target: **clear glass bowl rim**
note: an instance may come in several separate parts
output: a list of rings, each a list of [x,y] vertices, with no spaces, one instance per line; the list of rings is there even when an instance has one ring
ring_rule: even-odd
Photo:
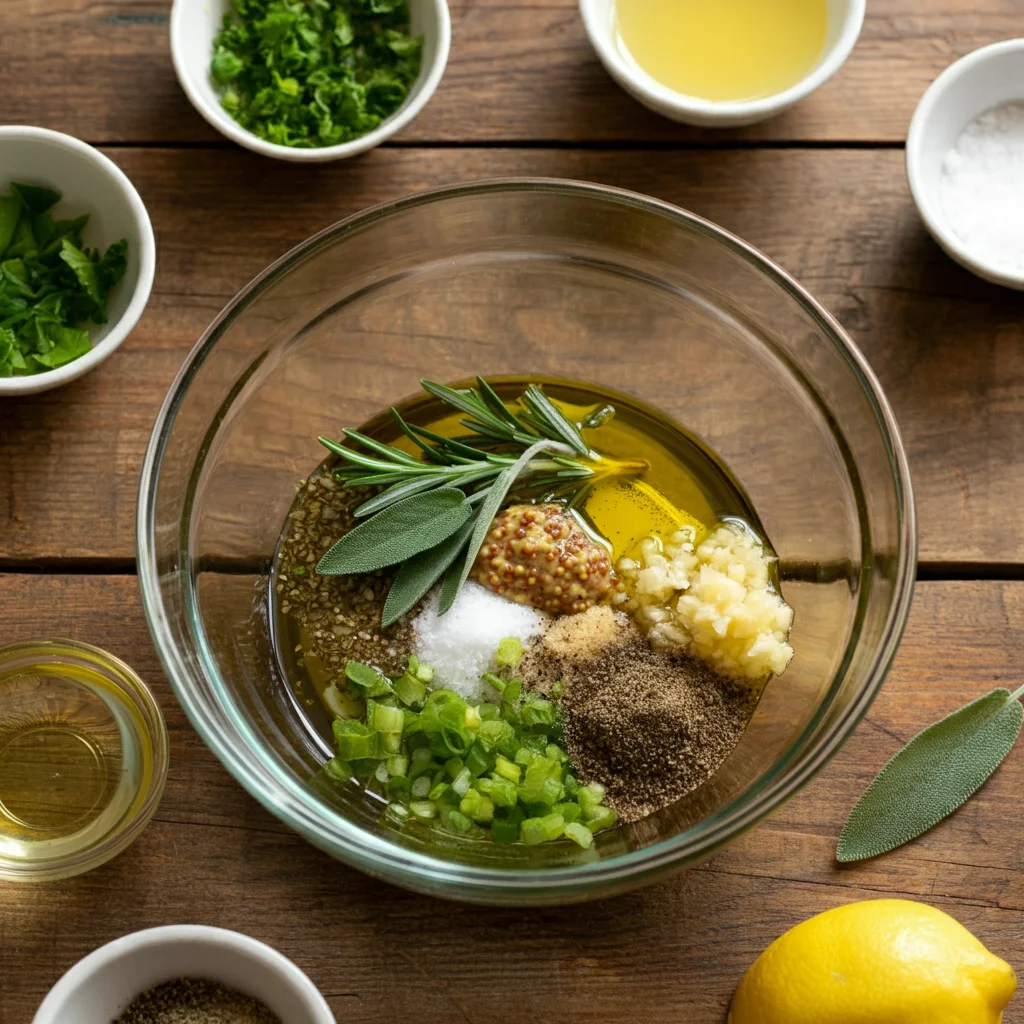
[[[99,661],[106,677],[138,711],[149,733],[153,748],[152,782],[149,791],[132,816],[119,822],[117,827],[98,841],[80,850],[61,857],[34,861],[22,861],[0,856],[0,877],[8,881],[29,881],[34,882],[66,879],[92,870],[121,853],[137,839],[154,815],[163,794],[169,767],[169,739],[165,721],[158,703],[147,685],[127,663],[99,647],[83,642],[61,638],[51,638],[22,641],[0,647],[0,673],[7,662],[37,655],[51,661],[55,649],[61,649],[62,663],[70,662],[76,652],[96,660],[83,660],[81,664],[95,671]]]
[[[909,613],[917,564],[917,530],[910,471],[893,413],[877,379],[859,349],[836,320],[794,278],[756,248],[712,222],[666,202],[612,186],[566,179],[499,178],[441,187],[378,204],[327,227],[290,250],[253,279],[220,312],[190,352],[170,388],[156,420],[141,473],[137,520],[138,570],[145,614],[161,661],[175,693],[199,735],[240,784],[267,809],[314,844],[363,871],[410,887],[483,900],[501,892],[501,902],[568,901],[600,892],[630,889],[706,857],[767,816],[809,782],[827,763],[854,730],[877,695],[895,656]],[[263,759],[258,747],[249,747],[221,727],[205,706],[173,641],[161,593],[156,547],[155,500],[161,462],[179,404],[196,372],[236,315],[295,266],[345,235],[419,206],[504,192],[553,192],[594,199],[655,214],[716,240],[776,283],[804,309],[845,360],[871,406],[889,454],[899,521],[899,539],[893,599],[871,668],[849,706],[814,743],[796,770],[780,778],[815,730],[843,680],[858,633],[863,602],[840,670],[817,712],[784,755],[754,787],[687,831],[625,854],[572,867],[541,869],[502,869],[478,867],[412,850],[363,830],[301,791]],[[211,686],[226,696],[227,689],[199,637],[198,653]],[[230,705],[224,709],[243,733],[250,731]]]

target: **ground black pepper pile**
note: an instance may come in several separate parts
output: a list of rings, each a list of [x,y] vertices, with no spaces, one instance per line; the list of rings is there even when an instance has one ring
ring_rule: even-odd
[[[633,625],[622,616],[617,636],[597,655],[588,650],[589,657],[567,657],[535,644],[521,665],[527,682],[545,688],[548,681],[561,677],[565,687],[562,703],[565,748],[584,781],[597,781],[607,789],[607,800],[625,823],[635,822],[673,803],[708,780],[734,748],[745,727],[755,702],[750,691],[718,675],[700,661],[654,650]],[[586,645],[583,629],[578,644]]]
[[[283,1024],[280,1018],[269,1009],[263,1002],[214,981],[189,978],[178,978],[158,985],[140,994],[112,1024]]]

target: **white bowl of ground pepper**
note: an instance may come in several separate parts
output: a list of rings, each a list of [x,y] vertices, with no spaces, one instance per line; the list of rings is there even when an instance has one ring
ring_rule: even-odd
[[[911,123],[906,144],[906,164],[911,193],[928,230],[948,255],[973,273],[994,283],[1024,291],[1024,38],[987,45],[956,62],[939,75],[922,97]]]
[[[233,931],[196,925],[175,925],[131,933],[96,950],[74,965],[52,988],[33,1019],[33,1024],[217,1024],[229,1020],[234,1024],[337,1024],[328,1004],[310,979],[286,957],[259,941]]]

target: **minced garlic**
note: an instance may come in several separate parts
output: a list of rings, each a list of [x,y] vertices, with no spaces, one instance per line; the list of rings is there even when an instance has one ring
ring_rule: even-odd
[[[653,645],[663,649],[680,649],[708,663],[715,671],[730,677],[755,680],[783,672],[794,654],[788,641],[794,612],[773,588],[769,576],[770,560],[761,544],[752,534],[725,522],[696,544],[696,532],[687,525],[663,541],[653,536],[642,542],[639,560],[621,559],[618,568],[627,590],[617,605],[632,614]]]

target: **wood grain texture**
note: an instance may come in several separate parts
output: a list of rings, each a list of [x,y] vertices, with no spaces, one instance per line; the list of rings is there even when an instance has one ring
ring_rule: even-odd
[[[965,808],[910,846],[868,863],[839,868],[833,860],[835,837],[851,804],[881,765],[918,729],[997,683],[1019,684],[1024,643],[1024,582],[920,583],[907,635],[891,677],[864,722],[826,770],[794,800],[701,868],[639,893],[577,908],[515,911],[464,907],[421,897],[372,881],[311,848],[260,808],[230,779],[188,726],[156,664],[132,578],[0,575],[0,638],[6,641],[53,634],[98,641],[133,664],[150,683],[166,713],[171,735],[172,768],[164,798],[153,822],[132,850],[87,876],[40,887],[0,886],[0,1022],[27,1023],[48,987],[77,959],[100,944],[135,928],[192,921],[240,929],[274,945],[312,975],[340,1020],[363,1024],[413,1018],[423,1021],[630,1021],[673,1022],[723,1024],[729,996],[751,960],[782,931],[814,913],[853,900],[892,896],[920,899],[949,911],[1019,971],[1024,969],[1024,854],[1018,841],[1024,820],[1019,794],[1024,781],[1024,752],[1018,749]],[[1006,1015],[1007,1024],[1023,1019],[1019,996]]]
[[[677,125],[644,109],[617,87],[601,67],[585,35],[575,0],[452,0],[453,41],[450,61],[440,88],[428,108],[399,136],[403,142],[516,140],[705,142],[727,138],[750,140],[850,140],[902,142],[915,105],[928,84],[946,65],[978,46],[1020,34],[1020,8],[1016,0],[990,0],[982,8],[968,0],[881,0],[870,4],[862,35],[849,61],[829,84],[779,118],[725,135]],[[44,125],[99,142],[209,141],[220,138],[189,105],[175,78],[169,57],[168,0],[30,0],[6,5],[0,47],[0,93],[4,98],[4,122]]]
[[[156,411],[183,357],[226,301],[268,263],[314,232],[373,203],[442,184],[505,175],[542,175],[589,179],[648,193],[703,214],[751,241],[788,269],[838,316],[870,359],[894,407],[911,461],[920,520],[923,560],[947,562],[1024,563],[1024,520],[1017,514],[1024,483],[1017,424],[1024,407],[1024,297],[977,280],[951,263],[926,236],[908,196],[899,152],[852,150],[742,150],[702,152],[470,149],[450,150],[380,149],[358,160],[316,168],[264,161],[242,151],[110,150],[112,156],[134,180],[151,212],[159,243],[158,276],[147,312],[122,349],[99,369],[68,387],[35,398],[6,400],[0,410],[0,560],[131,559],[134,549],[133,523],[138,471]]]

